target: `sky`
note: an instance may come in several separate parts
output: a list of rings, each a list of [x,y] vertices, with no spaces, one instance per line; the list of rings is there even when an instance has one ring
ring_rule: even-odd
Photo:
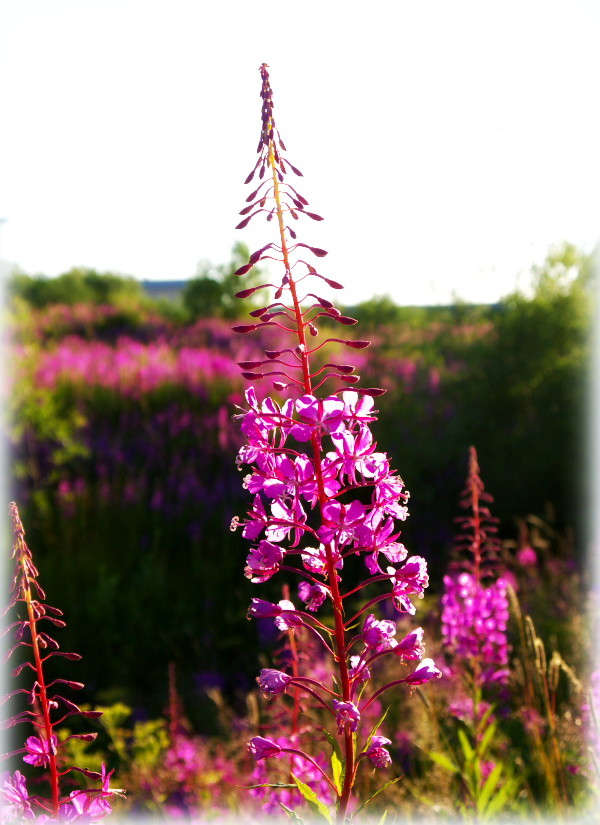
[[[550,249],[566,240],[590,253],[600,238],[600,3],[578,1],[334,0],[4,0],[0,12],[0,246],[2,259],[31,274],[56,275],[78,265],[146,279],[183,279],[195,275],[199,261],[228,262],[234,242],[242,239],[253,250],[273,240],[272,225],[255,219],[245,231],[233,230],[250,189],[242,183],[255,162],[260,123],[260,63],[269,63],[277,123],[292,162],[305,173],[298,187],[324,222],[306,222],[299,239],[330,251],[319,271],[345,285],[342,300],[348,304],[386,294],[402,305],[493,301],[529,283],[532,265],[541,263]]]

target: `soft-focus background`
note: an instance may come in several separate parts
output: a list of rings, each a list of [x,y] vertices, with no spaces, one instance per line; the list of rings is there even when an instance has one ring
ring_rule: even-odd
[[[159,709],[165,700],[167,663],[174,662],[192,691],[214,682],[232,695],[252,684],[260,643],[254,623],[245,622],[244,612],[256,588],[242,578],[247,542],[228,528],[233,515],[243,516],[249,500],[234,460],[241,438],[233,416],[246,388],[236,361],[259,358],[261,347],[280,348],[273,328],[252,336],[231,333],[236,306],[234,269],[247,259],[247,250],[237,245],[230,264],[208,267],[174,298],[151,299],[136,280],[76,268],[54,280],[17,274],[9,281],[12,382],[9,390],[12,495],[21,507],[31,546],[37,550],[44,586],[70,618],[64,644],[83,654],[82,677],[96,697],[118,696]],[[442,307],[400,307],[390,299],[373,299],[345,309],[359,320],[355,337],[372,339],[370,349],[345,352],[342,360],[355,362],[363,386],[385,387],[374,433],[411,490],[410,515],[403,532],[408,548],[429,560],[433,589],[440,584],[454,535],[457,503],[466,475],[468,447],[475,444],[504,538],[519,539],[519,522],[533,513],[566,538],[572,564],[581,566],[585,559],[588,462],[587,400],[592,292],[591,259],[564,243],[536,268],[534,297],[513,293],[495,305],[458,304]],[[276,598],[280,582],[260,588]]]

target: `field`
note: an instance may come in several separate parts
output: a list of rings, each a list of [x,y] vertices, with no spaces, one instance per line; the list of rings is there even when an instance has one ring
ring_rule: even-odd
[[[229,529],[233,517],[242,518],[251,498],[234,459],[245,442],[238,419],[248,384],[236,362],[253,363],[286,346],[280,330],[264,327],[249,335],[236,335],[225,317],[191,319],[157,304],[130,298],[112,302],[50,303],[39,308],[15,298],[9,318],[13,371],[8,393],[11,488],[48,602],[63,610],[67,626],[56,631],[61,649],[82,654],[80,663],[48,662],[49,677],[81,680],[80,706],[104,710],[99,719],[69,720],[75,732],[94,729],[96,740],[70,739],[60,758],[97,771],[104,762],[128,794],[113,803],[115,813],[196,817],[281,815],[281,803],[298,811],[316,804],[288,783],[292,770],[328,805],[333,799],[320,771],[330,768],[329,725],[318,703],[300,702],[297,690],[275,699],[254,681],[261,668],[296,674],[299,665],[322,686],[332,681],[331,667],[304,626],[292,630],[271,618],[245,619],[251,599],[296,599],[297,578],[285,571],[258,586],[243,575],[248,541]],[[423,628],[426,652],[443,674],[425,684],[403,685],[368,704],[357,733],[365,738],[389,705],[382,727],[391,760],[379,753],[358,773],[348,810],[352,811],[389,781],[366,810],[395,822],[421,819],[562,816],[593,811],[598,790],[597,735],[593,706],[600,684],[593,670],[591,628],[597,614],[587,571],[586,430],[589,312],[582,279],[565,281],[555,260],[540,277],[534,297],[512,296],[496,307],[402,308],[376,301],[346,310],[359,319],[359,337],[371,339],[371,347],[343,351],[343,361],[361,374],[361,386],[382,388],[372,432],[410,490],[409,518],[400,526],[408,553],[427,560],[430,586],[411,614],[392,615],[383,604],[378,652],[393,623],[399,639],[417,623]],[[481,499],[497,519],[497,541],[491,519],[482,545],[493,566],[475,572],[471,541],[461,550],[459,518],[473,505],[473,478],[480,479],[493,501]],[[254,761],[244,743],[275,730],[283,737],[306,736],[318,766],[297,755]],[[453,570],[474,574],[480,595],[455,592]],[[483,593],[489,598],[487,631],[466,615]],[[395,679],[395,664],[385,661],[371,674],[376,687]],[[362,572],[348,563],[344,584],[358,588]],[[492,632],[499,634],[491,659],[480,644]],[[342,358],[341,345],[332,344],[321,364]],[[317,343],[334,333],[325,318]],[[279,780],[283,787],[242,789]]]

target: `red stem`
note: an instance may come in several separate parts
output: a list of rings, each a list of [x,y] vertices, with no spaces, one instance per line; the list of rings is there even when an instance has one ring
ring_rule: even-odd
[[[296,333],[298,338],[303,378],[303,387],[306,394],[312,394],[311,374],[306,344],[305,323],[290,265],[280,195],[273,140],[270,140],[269,161],[273,177],[273,190],[276,203],[283,261],[291,295],[296,322]],[[351,684],[347,668],[343,605],[339,589],[332,548],[328,542],[325,546],[327,572],[334,612],[335,633],[334,660],[338,664],[343,701],[351,701]],[[344,822],[354,780],[355,764],[354,742],[350,725],[346,725],[344,733],[345,749],[345,776],[342,790],[338,797],[338,822]],[[314,463],[321,514],[329,499],[325,491],[321,462],[322,451],[320,433],[316,430],[311,437]]]

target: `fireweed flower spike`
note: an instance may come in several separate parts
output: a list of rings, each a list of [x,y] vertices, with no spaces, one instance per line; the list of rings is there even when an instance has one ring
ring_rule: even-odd
[[[456,550],[460,557],[451,567],[450,573],[444,577],[444,593],[442,597],[442,633],[446,649],[453,658],[455,668],[465,667],[469,672],[469,680],[478,688],[506,683],[508,676],[509,647],[507,637],[509,610],[507,583],[501,576],[500,545],[497,535],[497,519],[491,515],[488,503],[494,500],[485,490],[480,474],[476,450],[471,446],[469,454],[469,466],[467,482],[459,504],[468,512],[457,519],[460,530],[456,540]]]
[[[262,290],[275,289],[272,301],[250,313],[255,323],[237,325],[233,330],[244,335],[261,326],[274,326],[289,333],[290,347],[266,352],[263,360],[239,363],[249,381],[269,379],[284,401],[265,396],[253,385],[246,390],[247,405],[237,417],[246,440],[236,459],[239,469],[249,467],[243,483],[252,498],[245,518],[234,517],[230,529],[240,528],[251,544],[244,575],[258,585],[283,571],[299,576],[298,595],[304,610],[286,598],[277,605],[253,598],[247,617],[272,618],[278,628],[293,633],[297,627],[308,628],[332,657],[336,674],[332,691],[306,674],[264,668],[257,680],[264,694],[279,695],[299,690],[312,694],[326,710],[328,725],[338,732],[344,764],[342,782],[328,781],[335,792],[338,822],[345,820],[361,754],[380,767],[389,764],[385,737],[375,736],[361,744],[361,711],[378,695],[393,685],[404,683],[411,689],[441,674],[432,661],[424,658],[421,628],[398,642],[395,623],[372,612],[375,604],[387,599],[401,615],[415,613],[412,597],[421,597],[428,583],[425,559],[410,556],[398,539],[397,522],[406,519],[408,494],[385,453],[378,450],[368,425],[376,419],[373,400],[383,389],[347,389],[359,381],[351,365],[323,359],[321,349],[330,343],[356,349],[368,347],[370,342],[332,336],[316,342],[318,318],[347,327],[356,323],[307,286],[319,279],[335,290],[342,285],[320,273],[316,265],[328,252],[298,240],[296,224],[303,219],[322,221],[288,179],[302,174],[289,160],[275,121],[268,66],[260,66],[262,108],[258,158],[245,183],[255,182],[237,228],[243,229],[258,214],[275,223],[278,238],[256,250],[236,274],[243,277],[259,261],[270,259],[282,265],[280,285],[264,284],[239,291],[240,299]],[[398,678],[374,692],[368,685],[374,660],[393,653]],[[274,740],[254,736],[248,747],[257,760],[276,757],[286,750]],[[344,590],[343,573],[346,565],[359,565],[362,573],[359,586]],[[348,618],[346,605],[355,594],[363,607]],[[377,583],[384,594],[373,596],[361,592]],[[334,617],[328,626],[316,617],[320,610]],[[327,383],[329,395],[321,390]]]
[[[97,718],[102,714],[98,711],[82,711],[75,703],[56,692],[57,687],[75,690],[83,688],[81,683],[63,679],[46,682],[46,662],[55,656],[77,661],[80,655],[60,651],[58,643],[42,628],[51,624],[59,628],[65,626],[61,611],[44,603],[45,595],[37,580],[38,573],[25,540],[25,534],[16,505],[11,503],[9,509],[14,535],[13,557],[15,566],[10,601],[4,613],[14,609],[22,615],[4,631],[13,631],[15,643],[6,653],[5,663],[20,649],[26,649],[29,657],[14,668],[11,675],[15,677],[27,669],[33,671],[33,687],[14,690],[5,700],[23,693],[31,709],[21,711],[3,723],[5,729],[24,723],[33,726],[35,733],[27,737],[24,747],[5,754],[4,758],[23,754],[23,761],[46,771],[50,788],[50,799],[28,793],[24,776],[17,769],[12,776],[6,772],[0,779],[1,823],[34,819],[41,822],[78,821],[93,822],[111,813],[110,798],[124,791],[109,788],[112,771],[107,772],[103,764],[101,773],[74,766],[64,768],[59,751],[66,740],[59,741],[56,731],[66,718],[73,716]],[[100,789],[75,790],[65,797],[60,791],[63,778],[73,770],[101,783]],[[96,737],[96,733],[85,733],[68,736],[90,742]]]

